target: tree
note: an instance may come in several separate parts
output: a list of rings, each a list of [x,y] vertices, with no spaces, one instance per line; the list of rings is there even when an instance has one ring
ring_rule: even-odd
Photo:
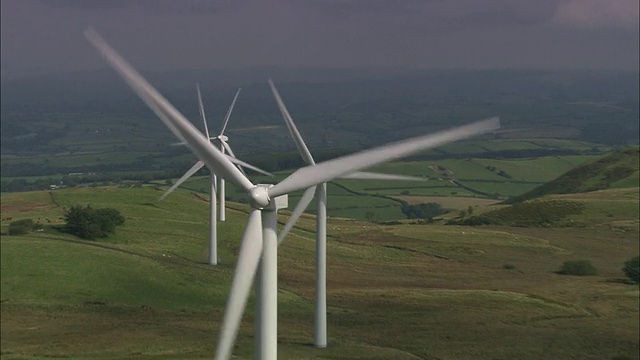
[[[365,214],[366,219],[370,222],[375,222],[375,213],[372,211],[367,211]]]
[[[31,219],[24,219],[20,220],[14,221],[9,224],[9,235],[22,235],[26,234],[31,230],[34,228],[34,221]]]
[[[413,205],[403,202],[401,209],[402,211],[408,219],[430,219],[436,216],[438,216],[447,212],[446,210],[442,208],[440,204],[436,203],[424,203]]]
[[[94,209],[89,205],[85,206],[72,206],[65,216],[66,222],[65,231],[85,239],[93,239],[106,237],[114,232],[117,226],[124,224],[125,220],[118,210],[110,208]]]
[[[558,272],[559,274],[581,276],[596,275],[598,270],[592,265],[590,261],[586,260],[572,260],[564,262],[562,268]]]
[[[640,283],[640,256],[637,256],[629,260],[624,263],[623,271],[627,277],[637,284]]]

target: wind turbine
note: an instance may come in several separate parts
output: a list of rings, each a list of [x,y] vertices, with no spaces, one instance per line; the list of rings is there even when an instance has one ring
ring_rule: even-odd
[[[254,184],[176,109],[93,30],[89,29],[85,33],[87,38],[102,54],[106,60],[174,134],[180,140],[186,143],[199,159],[218,175],[233,183],[245,192],[252,207],[242,240],[217,346],[216,359],[229,359],[249,295],[253,279],[260,263],[260,277],[256,284],[258,291],[258,318],[256,351],[259,359],[277,359],[277,218],[276,211],[280,197],[297,190],[305,189],[347,174],[424,150],[483,133],[499,128],[499,119],[492,118],[450,130],[397,142],[301,168],[276,185]]]
[[[231,148],[228,144],[228,137],[224,133],[232,112],[240,92],[241,88],[240,87],[237,91],[224,119],[222,128],[220,134],[214,137],[210,137],[205,120],[206,137],[211,140],[219,140],[221,144],[220,147],[220,151],[224,154],[225,152],[229,153],[232,157],[236,158]],[[226,210],[225,203],[226,199],[225,190],[225,180],[221,178],[219,190],[220,191],[219,220],[225,222],[226,218],[225,212]],[[199,105],[201,117],[204,117],[204,111],[200,92],[199,83],[197,88]],[[180,143],[176,143],[173,145],[187,145],[181,142]]]
[[[213,171],[210,171],[210,211],[209,248],[208,263],[211,265],[217,265],[218,261],[217,250],[217,227],[216,204],[216,176]],[[215,137],[211,137],[209,133],[206,117],[201,95],[199,84],[196,84],[199,110],[200,117],[204,124],[206,137],[211,140],[218,139],[226,146],[231,157],[237,160],[230,148],[224,141],[223,137],[223,133],[237,99],[240,89],[236,93],[231,105],[228,110],[224,120],[224,125],[221,134]],[[162,200],[198,171],[204,166],[204,162],[198,161],[159,198]],[[245,163],[243,166],[248,165],[247,167],[264,174],[271,175],[269,173]],[[221,188],[221,211],[224,210],[224,192]],[[221,179],[221,187],[225,186]],[[185,145],[187,143],[177,143]]]
[[[216,139],[220,141],[221,145],[220,150],[223,154],[227,151],[232,157],[236,157],[228,143],[227,144],[228,138],[224,133],[226,128],[232,111],[241,90],[241,88],[239,88],[236,93],[232,103],[225,117],[222,128],[220,134],[214,137],[210,138],[207,133],[207,137],[212,140]],[[219,190],[220,194],[219,217],[219,221],[226,221],[225,208],[226,195],[225,192],[225,179],[221,177]],[[202,102],[199,94],[200,104],[202,108]]]
[[[314,194],[317,199],[316,220],[316,283],[314,329],[314,345],[318,348],[326,348],[327,342],[326,282],[326,251],[327,241],[326,237],[327,217],[327,195],[325,182],[309,188],[305,191],[278,237],[278,242],[281,243],[313,199]],[[304,161],[309,165],[316,165],[314,160],[286,107],[273,81],[269,78],[268,82],[289,131]],[[412,181],[421,181],[426,179],[417,177],[365,172],[355,172],[341,178],[358,179],[397,180]]]

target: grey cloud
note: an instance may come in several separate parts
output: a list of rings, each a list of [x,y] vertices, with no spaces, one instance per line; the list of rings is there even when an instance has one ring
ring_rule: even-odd
[[[81,34],[87,26],[92,25],[133,63],[153,70],[175,69],[235,68],[255,65],[295,66],[367,66],[417,67],[417,68],[444,67],[446,68],[544,67],[638,68],[638,31],[627,26],[610,26],[626,16],[631,19],[638,18],[622,5],[628,4],[627,0],[142,0],[104,2],[95,0],[0,0],[2,74],[104,68],[104,63],[86,43]],[[627,1],[621,5],[612,5],[615,1]]]
[[[98,10],[104,9],[115,10],[135,11],[151,15],[163,14],[176,15],[189,14],[193,15],[214,14],[231,10],[239,7],[241,2],[230,0],[128,0],[39,0],[43,4],[54,9]]]

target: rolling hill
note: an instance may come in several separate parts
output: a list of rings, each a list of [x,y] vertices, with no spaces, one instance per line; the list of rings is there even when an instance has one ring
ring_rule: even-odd
[[[507,203],[517,203],[553,194],[563,194],[580,193],[611,188],[618,188],[635,187],[639,186],[639,157],[640,147],[633,146],[619,150],[595,160],[579,166],[569,171],[557,178],[526,193],[515,197],[507,201]]]
[[[361,221],[329,219],[328,274],[329,349],[315,349],[311,346],[313,315],[314,243],[313,239],[314,217],[306,214],[279,250],[279,356],[288,359],[489,359],[504,358],[534,359],[565,358],[598,359],[636,359],[639,345],[638,286],[625,284],[622,263],[637,253],[637,217],[632,206],[623,208],[591,194],[585,198],[565,200],[587,202],[586,208],[611,213],[600,217],[614,223],[635,216],[635,225],[620,231],[604,228],[535,228],[492,226],[479,227],[398,225],[384,226]],[[2,231],[13,220],[31,218],[45,224],[45,231],[0,238],[2,262],[1,329],[2,359],[38,359],[54,357],[72,359],[198,359],[211,357],[248,207],[231,202],[227,221],[219,226],[221,266],[206,266],[207,203],[200,196],[183,190],[161,203],[157,199],[162,191],[153,187],[130,188],[113,186],[2,194]],[[113,236],[101,241],[85,241],[57,231],[52,227],[61,223],[64,207],[90,203],[94,208],[111,207],[120,210],[127,222]],[[254,305],[249,304],[234,355],[241,359],[252,358]],[[554,273],[565,260],[589,259],[598,270],[598,275],[583,277],[562,276]],[[637,193],[608,191],[603,199],[637,203]],[[278,220],[286,221],[287,211],[283,211]]]

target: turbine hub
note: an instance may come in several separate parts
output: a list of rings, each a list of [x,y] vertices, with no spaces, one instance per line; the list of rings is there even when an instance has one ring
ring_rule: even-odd
[[[249,192],[250,198],[250,203],[254,208],[259,209],[263,209],[267,207],[271,203],[271,199],[269,197],[268,193],[268,189],[271,185],[258,184]]]

